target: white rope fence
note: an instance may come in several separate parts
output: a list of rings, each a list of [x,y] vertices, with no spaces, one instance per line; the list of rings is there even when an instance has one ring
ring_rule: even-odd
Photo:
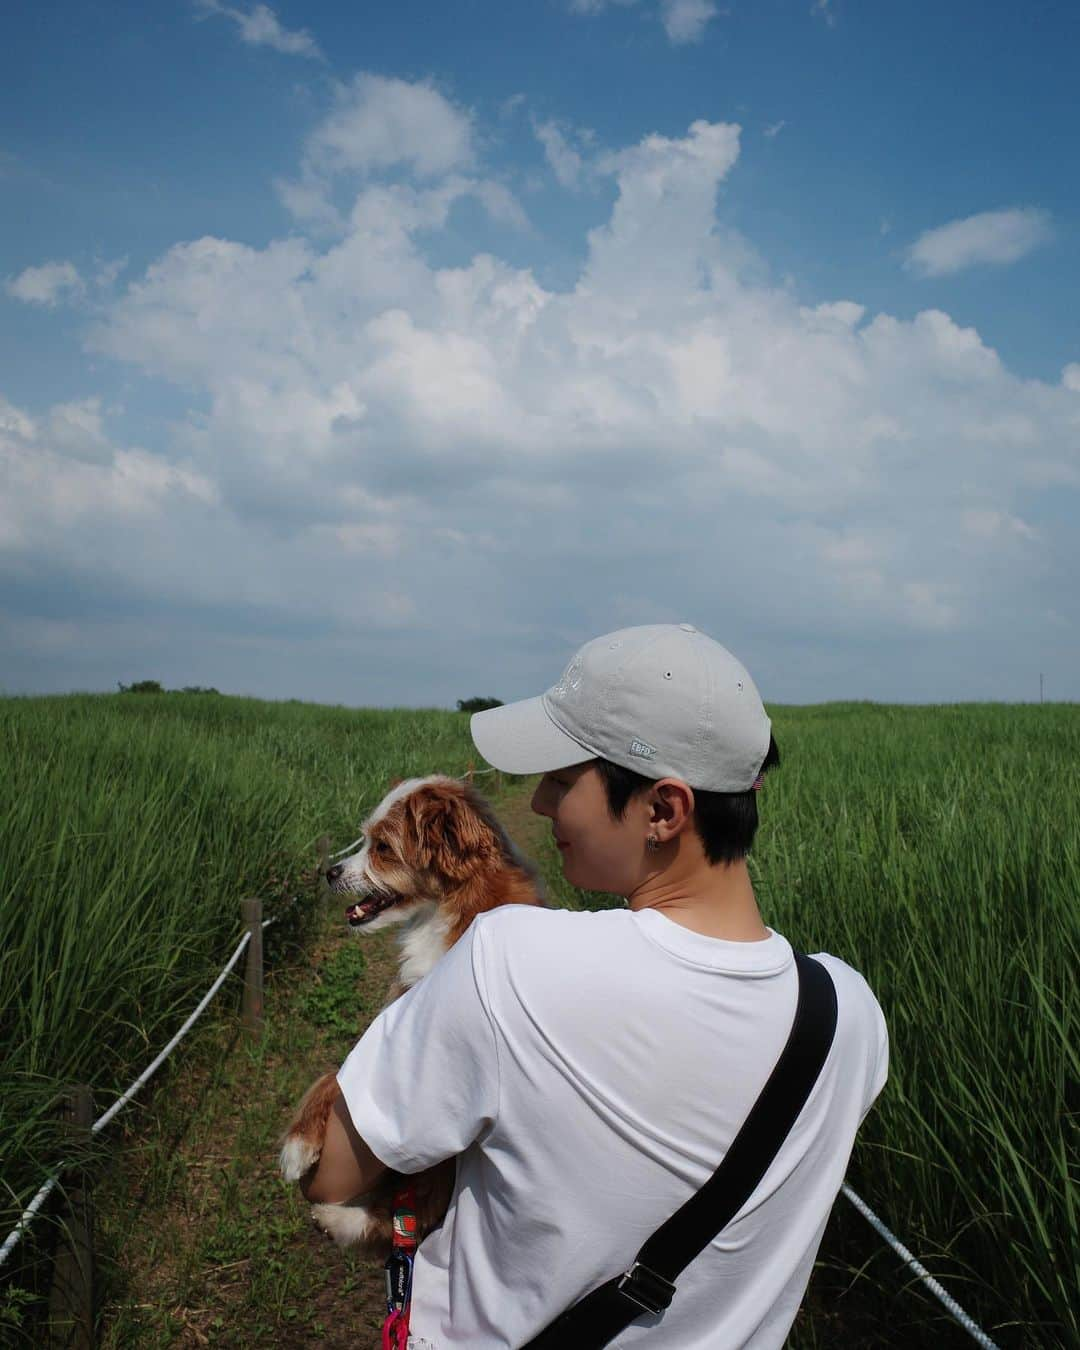
[[[915,1273],[923,1284],[934,1294],[963,1329],[979,1344],[989,1350],[1000,1350],[997,1345],[974,1321],[929,1273],[926,1269],[895,1236],[861,1198],[845,1183],[840,1187],[844,1196]]]
[[[227,963],[205,995],[178,1031],[149,1065],[125,1091],[91,1126],[90,1135],[98,1134],[148,1081],[191,1029],[234,968],[251,939],[251,931],[243,934]],[[42,1186],[30,1202],[17,1224],[0,1247],[0,1267],[4,1264],[68,1166],[64,1163]],[[300,899],[298,894],[277,914],[263,921],[260,926],[265,929],[280,919]]]
[[[232,970],[251,938],[250,932],[246,932],[241,938],[227,964],[187,1020],[159,1054],[127,1090],[92,1125],[90,1134],[96,1134],[126,1105],[169,1056],[197,1020]]]

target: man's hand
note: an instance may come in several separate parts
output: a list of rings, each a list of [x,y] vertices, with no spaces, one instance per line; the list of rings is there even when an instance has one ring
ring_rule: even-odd
[[[321,1154],[317,1163],[300,1181],[300,1188],[306,1199],[314,1203],[344,1203],[370,1190],[387,1169],[356,1131],[343,1098],[339,1096],[332,1107]]]

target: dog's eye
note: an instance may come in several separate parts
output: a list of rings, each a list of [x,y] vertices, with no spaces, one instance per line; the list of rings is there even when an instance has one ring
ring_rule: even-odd
[[[374,844],[374,851],[381,855],[388,855],[392,853],[392,851],[389,845],[383,841],[379,841]]]

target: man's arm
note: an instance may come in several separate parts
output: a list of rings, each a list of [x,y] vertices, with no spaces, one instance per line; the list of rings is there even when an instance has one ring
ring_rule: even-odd
[[[480,915],[426,976],[376,1016],[337,1073],[344,1116],[359,1139],[360,1170],[368,1182],[381,1163],[408,1176],[462,1152],[494,1125],[499,1109],[498,1050],[494,1028],[479,981],[486,987],[486,965],[479,931],[486,925],[505,923],[505,910],[501,920],[490,914]],[[340,1186],[333,1185],[335,1197],[358,1184],[355,1173],[348,1173]]]
[[[301,1192],[312,1203],[344,1203],[370,1190],[387,1169],[356,1131],[343,1098],[339,1096],[335,1101],[328,1120],[324,1143],[318,1163],[300,1180]]]

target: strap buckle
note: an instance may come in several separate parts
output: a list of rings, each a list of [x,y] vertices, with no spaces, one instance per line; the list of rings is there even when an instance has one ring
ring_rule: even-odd
[[[676,1290],[675,1284],[653,1270],[639,1262],[635,1262],[630,1269],[622,1275],[616,1289],[647,1312],[655,1314],[667,1309]]]
[[[404,1313],[410,1302],[413,1267],[412,1256],[398,1248],[394,1248],[388,1257],[384,1268],[388,1314]]]

